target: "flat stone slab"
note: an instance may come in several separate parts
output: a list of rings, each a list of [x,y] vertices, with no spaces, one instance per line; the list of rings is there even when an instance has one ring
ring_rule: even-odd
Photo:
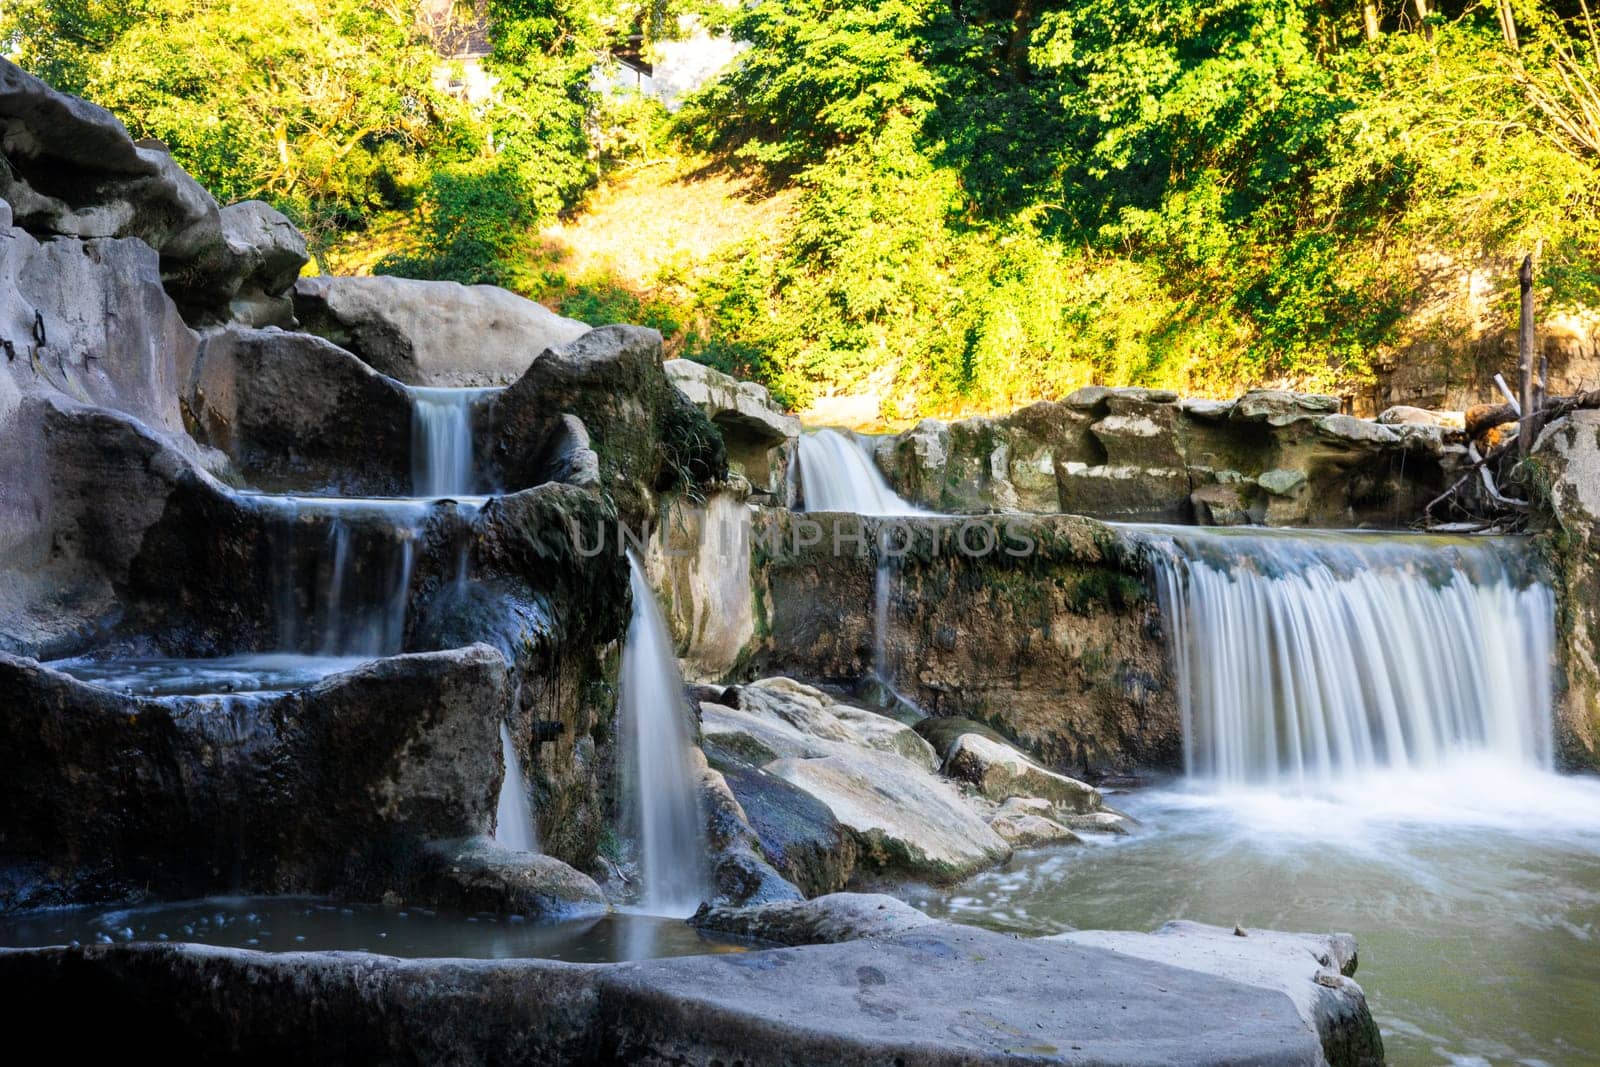
[[[1015,1064],[1325,1064],[1322,1042],[1286,993],[1095,946],[1027,939],[938,922],[874,940],[590,967],[539,960],[405,960],[346,953],[268,954],[195,945],[135,945],[0,951],[0,988],[15,1019],[47,1018],[60,1003],[95,1003],[96,1025],[73,1038],[124,1056],[141,1048],[279,1062],[294,1057],[360,1062],[672,1063],[965,1065]]]

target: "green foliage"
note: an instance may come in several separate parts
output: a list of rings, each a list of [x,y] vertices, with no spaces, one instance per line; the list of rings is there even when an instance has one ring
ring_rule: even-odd
[[[1224,391],[1269,380],[1330,389],[1370,377],[1373,354],[1404,342],[1408,319],[1430,296],[1419,258],[1484,270],[1500,279],[1522,252],[1543,245],[1547,304],[1593,303],[1600,238],[1600,155],[1550,117],[1583,112],[1570,71],[1597,61],[1585,26],[1539,4],[1518,4],[1520,51],[1508,48],[1491,9],[1446,5],[1425,35],[1391,19],[1375,41],[1364,40],[1360,5],[1243,0],[1106,0],[1030,5],[803,0],[744,8],[733,31],[753,43],[734,70],[691,102],[680,121],[684,135],[801,186],[806,196],[780,244],[734,250],[698,291],[713,336],[695,354],[758,371],[783,398],[802,403],[825,391],[874,387],[889,395],[888,417],[1015,404],[1095,381]],[[1538,84],[1558,100],[1539,106]]]
[[[437,56],[414,31],[414,12],[407,4],[369,4],[355,0],[234,0],[228,3],[181,0],[139,0],[122,3],[86,3],[81,0],[22,0],[6,7],[4,18],[19,40],[19,58],[65,89],[80,93],[117,113],[137,137],[158,137],[190,172],[224,202],[258,196],[270,199],[310,231],[314,242],[335,230],[359,225],[377,211],[407,207],[420,180],[437,161],[464,154],[466,117],[457,102],[433,90],[430,78]]]
[[[538,218],[519,171],[505,161],[493,160],[439,169],[432,174],[419,202],[420,251],[390,255],[379,261],[374,272],[408,277],[458,281],[464,284],[514,285],[528,228]]]

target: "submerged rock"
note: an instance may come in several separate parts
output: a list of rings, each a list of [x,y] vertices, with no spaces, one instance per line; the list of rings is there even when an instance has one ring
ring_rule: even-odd
[[[776,903],[753,907],[702,907],[690,921],[698,929],[745,937],[772,944],[795,946],[883,938],[937,923],[932,918],[896,898],[887,895],[840,892],[805,901]]]
[[[320,277],[300,279],[293,288],[294,313],[305,328],[347,348],[378,371],[408,384],[428,386],[493,386],[512,384],[544,350],[570,343],[589,331],[589,325],[557,315],[537,303],[497,287],[485,285],[465,286],[455,282],[416,280],[387,276],[357,277]]]

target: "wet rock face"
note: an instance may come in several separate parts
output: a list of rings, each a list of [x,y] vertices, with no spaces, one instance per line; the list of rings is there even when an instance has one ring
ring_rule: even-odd
[[[1094,388],[1080,390],[1059,403],[1042,402],[1000,418],[975,418],[947,424],[933,419],[877,444],[876,459],[897,489],[911,500],[938,510],[972,513],[992,510],[1072,513],[1117,520],[1296,526],[1402,525],[1446,486],[1465,461],[1465,438],[1437,421],[1394,415],[1383,425],[1341,415],[1337,398],[1266,390],[1253,391],[1233,402],[1182,400],[1167,390]]]
[[[517,381],[495,397],[487,412],[489,457],[507,485],[539,485],[569,465],[573,444],[567,416],[582,421],[597,459],[600,486],[616,500],[620,513],[636,530],[653,511],[655,493],[722,481],[727,475],[727,455],[720,435],[703,413],[668,382],[661,365],[661,335],[654,330],[632,326],[605,326],[588,332],[566,344],[544,350]]]
[[[375,369],[407,384],[427,386],[503,386],[516,381],[543,350],[568,344],[589,331],[589,325],[560,316],[538,304],[498,287],[387,277],[322,277],[300,279],[293,288],[294,312],[303,327],[351,351]]]
[[[881,669],[895,688],[928,714],[964,716],[986,723],[1022,745],[1052,771],[1092,780],[1103,774],[1142,767],[1176,767],[1181,760],[1181,728],[1160,617],[1143,563],[1112,528],[1074,515],[1000,520],[996,543],[1022,550],[1023,541],[1007,539],[1007,521],[1033,544],[1023,555],[965,555],[956,544],[964,527],[971,547],[982,548],[989,519],[913,520],[916,546],[891,563],[881,588],[884,605],[880,655],[876,605],[880,588],[877,562],[856,549],[874,544],[873,523],[853,516],[775,515],[777,548],[764,549],[755,578],[759,639],[748,669],[848,685]],[[797,541],[810,540],[800,522],[821,524],[818,541],[796,550]],[[933,536],[940,537],[940,552],[932,553]]]
[[[1577,411],[1545,428],[1534,449],[1532,459],[1538,471],[1535,483],[1544,486],[1547,529],[1542,539],[1553,565],[1558,606],[1557,650],[1562,686],[1557,705],[1557,753],[1562,762],[1575,767],[1600,768],[1600,612],[1600,567],[1595,563],[1600,547],[1600,411]]]
[[[27,659],[0,657],[0,698],[10,710],[0,723],[0,787],[8,817],[4,851],[8,908],[156,895],[178,897],[222,891],[340,892],[374,899],[408,884],[418,851],[426,841],[485,833],[491,827],[500,775],[498,720],[511,699],[506,662],[485,645],[466,649],[381,660],[296,693],[258,697],[130,698],[75,681]]]

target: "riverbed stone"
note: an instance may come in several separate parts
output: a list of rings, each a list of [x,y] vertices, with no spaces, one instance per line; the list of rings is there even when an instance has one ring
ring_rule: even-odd
[[[1012,797],[1035,797],[1047,800],[1064,811],[1079,813],[1091,812],[1100,806],[1100,792],[1085,783],[1042,768],[1014,748],[977,734],[963,734],[953,743],[944,762],[944,773],[972,785],[982,795],[991,800],[1004,801]]]
[[[1078,844],[1082,841],[1073,831],[1052,819],[1049,815],[1031,811],[1014,809],[999,811],[988,820],[992,829],[1015,848],[1030,848],[1048,845]]]
[[[879,870],[945,882],[959,879],[1006,858],[1011,848],[967,805],[953,787],[927,774],[924,769],[898,756],[866,752],[856,755],[833,755],[812,759],[779,759],[763,769],[812,795],[827,806],[837,820],[852,830],[858,840],[863,864]]]
[[[690,921],[698,929],[748,938],[769,944],[792,946],[835,943],[882,938],[937,923],[931,917],[896,898],[885,894],[838,892],[799,902],[782,902],[752,907],[702,907]]]
[[[322,276],[300,279],[292,291],[295,313],[303,327],[348,349],[381,372],[408,384],[427,386],[504,386],[518,380],[541,352],[570,343],[589,331],[589,325],[558,315],[535,302],[495,286],[417,280],[388,276],[354,277]]]
[[[547,921],[559,921],[606,913],[608,907],[601,889],[592,879],[549,855],[505,849],[486,836],[429,843],[403,894],[406,905],[449,909],[470,914],[485,913],[522,916]]]

